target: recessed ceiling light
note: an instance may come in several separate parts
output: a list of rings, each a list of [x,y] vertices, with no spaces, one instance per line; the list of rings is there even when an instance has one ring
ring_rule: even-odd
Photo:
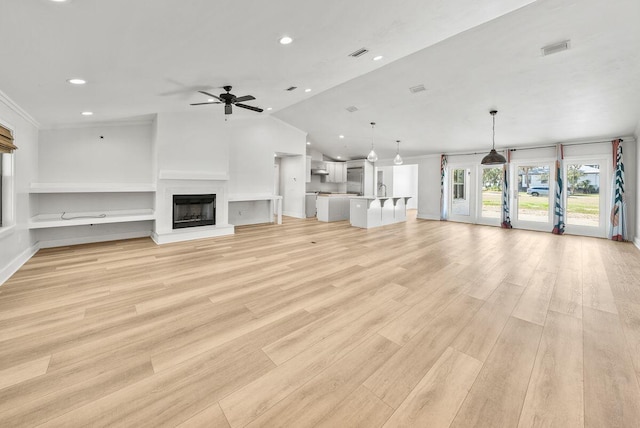
[[[71,78],[73,79],[68,79],[67,82],[71,84],[78,85],[82,85],[86,84],[86,81],[82,79],[76,78]]]
[[[307,145],[311,145],[311,143],[310,142],[306,142]]]
[[[87,111],[83,112],[82,111],[82,115],[86,116],[90,116],[93,115],[93,112]]]
[[[341,156],[337,156],[337,159],[341,159]]]
[[[65,2],[68,0],[52,0],[50,1],[57,2]]]
[[[267,107],[267,110],[270,111],[272,110],[272,107]]]
[[[208,100],[207,98],[207,102],[212,103],[215,101],[213,98],[209,98]]]
[[[373,61],[378,61],[382,59],[383,57],[382,55],[378,55],[378,56],[373,57]]]
[[[280,44],[284,45],[288,45],[288,44],[292,43],[293,39],[291,37],[287,36],[283,36],[279,41]]]
[[[344,139],[346,137],[343,135],[339,135],[340,140],[341,139]]]
[[[306,91],[304,92],[308,92],[307,93],[312,91],[310,90],[312,89],[308,88],[304,90]]]

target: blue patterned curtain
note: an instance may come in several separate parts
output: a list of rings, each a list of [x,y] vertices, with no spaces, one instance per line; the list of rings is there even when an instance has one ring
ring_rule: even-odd
[[[509,171],[510,155],[511,151],[507,150],[507,162],[503,166],[503,174],[502,207],[502,218],[501,227],[511,229],[512,227],[510,216],[509,189]]]
[[[612,183],[612,193],[613,199],[611,217],[611,226],[609,236],[612,240],[619,241],[627,241],[626,214],[626,204],[624,194],[624,171],[622,143],[621,139],[612,140],[613,149],[614,171]]]
[[[554,205],[553,224],[554,226],[552,232],[554,234],[561,235],[565,232],[564,211],[563,184],[563,148],[562,144],[557,144],[556,149],[556,176],[554,190]]]
[[[444,190],[445,186],[445,174],[447,162],[447,157],[444,153],[441,156],[441,166],[440,164],[441,172],[441,187],[440,210],[440,220],[446,220],[447,216],[445,198],[445,194]]]

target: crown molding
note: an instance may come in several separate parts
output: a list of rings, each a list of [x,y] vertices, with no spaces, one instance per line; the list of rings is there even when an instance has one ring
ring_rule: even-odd
[[[35,120],[32,116],[23,109],[3,92],[0,90],[0,102],[4,103],[8,107],[13,111],[35,127],[39,129],[41,127],[40,123]]]

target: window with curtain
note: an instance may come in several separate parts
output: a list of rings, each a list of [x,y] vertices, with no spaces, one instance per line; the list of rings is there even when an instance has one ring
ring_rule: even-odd
[[[6,164],[8,160],[7,157],[17,148],[13,143],[13,133],[7,128],[0,125],[0,227],[6,226],[6,219],[7,215],[6,210],[9,205],[7,201],[10,196],[10,192],[8,191],[5,176],[9,172]]]

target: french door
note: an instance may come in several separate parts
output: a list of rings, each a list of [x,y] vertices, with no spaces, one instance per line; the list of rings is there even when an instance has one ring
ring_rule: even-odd
[[[500,226],[501,218],[503,170],[502,166],[485,166],[474,164],[462,164],[460,165],[450,165],[448,171],[448,213],[449,220],[471,223],[475,223]]]
[[[448,170],[449,182],[449,199],[448,197],[449,207],[448,211],[449,213],[448,218],[454,221],[475,223],[475,208],[473,203],[475,199],[475,191],[472,190],[472,186],[476,183],[472,174],[473,165],[451,165]]]
[[[601,237],[607,237],[607,222],[610,203],[609,199],[611,174],[610,169],[611,159],[587,157],[579,158],[565,158],[564,162],[565,210],[565,233]]]
[[[555,186],[555,161],[547,160],[543,161],[530,161],[514,163],[512,165],[511,207],[511,218],[513,226],[517,228],[545,231],[551,231],[553,227],[553,198]]]

